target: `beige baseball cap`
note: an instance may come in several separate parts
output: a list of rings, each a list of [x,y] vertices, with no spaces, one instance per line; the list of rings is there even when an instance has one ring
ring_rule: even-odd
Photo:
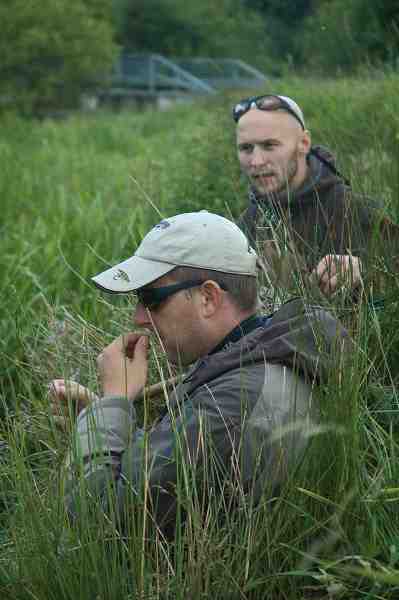
[[[219,215],[205,211],[186,213],[163,219],[143,239],[133,256],[92,278],[95,285],[108,292],[119,293],[131,292],[149,284],[166,274],[178,266],[182,266],[219,271],[226,273],[256,276],[257,255],[240,229],[231,221]]]

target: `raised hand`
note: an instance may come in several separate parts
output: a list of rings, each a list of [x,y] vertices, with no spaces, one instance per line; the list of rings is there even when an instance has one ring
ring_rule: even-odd
[[[84,386],[72,380],[64,379],[54,379],[49,385],[49,393],[50,409],[55,421],[62,427],[66,428],[68,421],[75,418],[86,406],[98,398],[96,394]]]
[[[342,287],[348,290],[353,290],[358,287],[362,280],[361,275],[362,264],[360,258],[350,255],[327,255],[321,259],[316,268],[312,271],[312,276],[315,277],[322,293],[329,297]]]
[[[128,333],[119,337],[103,350],[97,359],[98,371],[99,377],[102,387],[103,395],[125,396],[131,400],[135,400],[146,384],[148,371],[148,351],[149,345],[148,336],[134,333]]]

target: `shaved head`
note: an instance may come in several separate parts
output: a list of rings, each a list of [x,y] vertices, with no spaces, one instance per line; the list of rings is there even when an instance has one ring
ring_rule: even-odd
[[[243,173],[247,175],[257,191],[262,195],[279,192],[289,189],[297,189],[303,182],[307,174],[307,164],[306,157],[310,149],[311,141],[309,132],[303,129],[298,121],[286,111],[280,110],[267,111],[254,108],[247,111],[240,119],[237,124],[236,136],[238,156]]]
[[[237,132],[253,127],[271,127],[273,126],[281,128],[287,133],[289,132],[291,135],[300,134],[304,131],[297,119],[283,109],[279,110],[267,111],[256,108],[252,108],[245,113],[240,119],[237,124]]]

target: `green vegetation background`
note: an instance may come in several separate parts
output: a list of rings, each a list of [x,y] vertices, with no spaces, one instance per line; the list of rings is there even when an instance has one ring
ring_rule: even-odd
[[[158,53],[171,57],[217,57],[240,58],[259,68],[267,75],[280,76],[290,70],[316,74],[354,73],[365,64],[376,67],[384,65],[397,69],[399,40],[399,8],[397,0],[272,0],[167,0],[65,0],[34,2],[10,0],[0,4],[0,20],[2,27],[0,38],[0,109],[14,107],[26,114],[33,112],[42,114],[57,108],[66,108],[77,105],[82,92],[91,93],[107,87],[112,67],[120,50],[136,53]]]
[[[360,307],[354,333],[358,349],[344,377],[327,385],[320,401],[322,420],[329,428],[316,439],[316,449],[305,477],[289,484],[281,499],[257,512],[244,503],[235,521],[219,524],[210,512],[205,529],[188,493],[189,526],[172,546],[164,543],[157,532],[141,522],[135,511],[136,527],[125,540],[98,514],[93,527],[67,531],[57,470],[63,461],[68,438],[56,429],[48,413],[47,382],[55,376],[73,377],[95,387],[95,355],[100,347],[129,324],[130,307],[116,299],[103,298],[87,281],[91,275],[132,253],[144,233],[163,216],[206,208],[235,218],[246,204],[246,182],[240,178],[234,148],[234,129],[229,108],[242,92],[157,112],[98,113],[89,117],[76,115],[63,122],[31,122],[11,116],[3,117],[0,150],[1,177],[0,252],[1,319],[0,323],[1,473],[0,597],[18,599],[215,598],[327,598],[333,592],[344,598],[396,598],[399,593],[398,440],[399,313],[397,303],[397,281],[394,277],[385,310],[376,313]],[[327,143],[337,154],[339,168],[352,179],[354,188],[380,198],[395,221],[399,222],[399,119],[396,100],[399,90],[397,74],[332,81],[289,79],[279,82],[277,91],[293,96],[303,108],[315,142]]]

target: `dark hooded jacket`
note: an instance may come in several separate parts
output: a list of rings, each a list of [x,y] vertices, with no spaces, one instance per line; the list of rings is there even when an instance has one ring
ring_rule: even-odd
[[[160,422],[147,432],[136,426],[135,404],[122,397],[106,397],[94,402],[78,416],[76,443],[70,454],[67,506],[72,515],[79,513],[79,494],[82,487],[75,467],[82,461],[81,469],[91,497],[98,496],[107,512],[121,514],[134,504],[140,505],[141,492],[147,489],[158,525],[174,525],[179,504],[177,488],[193,477],[204,488],[217,490],[218,486],[212,478],[210,465],[217,465],[217,481],[231,481],[230,490],[239,487],[244,491],[253,490],[256,501],[265,490],[273,494],[293,471],[306,447],[312,422],[312,388],[333,366],[334,348],[349,344],[347,333],[334,318],[319,308],[307,308],[298,300],[284,305],[273,317],[239,339],[200,359],[175,389],[167,401],[167,410]],[[109,492],[112,483],[114,494],[111,508]]]
[[[283,192],[266,198],[258,195],[254,189],[250,189],[248,207],[239,220],[238,224],[261,254],[268,251],[270,240],[278,244],[283,253],[288,250],[297,256],[302,262],[301,267],[309,273],[323,257],[329,254],[350,254],[360,257],[365,264],[372,247],[381,241],[390,244],[399,238],[397,226],[393,225],[383,214],[382,207],[368,198],[355,195],[348,184],[336,170],[332,154],[324,147],[313,147],[308,157],[309,173],[304,183],[298,190]]]

